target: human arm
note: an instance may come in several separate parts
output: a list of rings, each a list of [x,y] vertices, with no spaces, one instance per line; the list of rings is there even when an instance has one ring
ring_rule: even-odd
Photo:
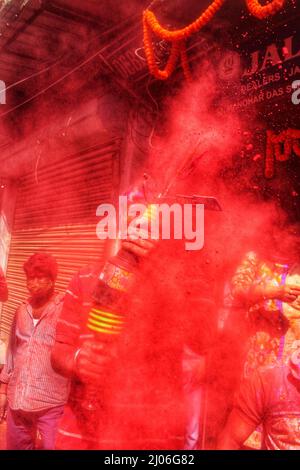
[[[18,315],[19,309],[17,309],[11,327],[8,344],[5,357],[5,363],[2,370],[0,374],[0,381],[1,385],[4,384],[8,384],[14,368],[14,356],[16,352],[16,332]]]
[[[258,265],[258,259],[256,253],[252,252],[248,252],[245,256],[237,268],[231,280],[231,291],[234,299],[244,303],[250,303],[250,292],[254,285],[257,273]]]
[[[249,290],[248,295],[249,299],[251,303],[256,303],[265,300],[269,300],[274,299],[279,300],[286,303],[291,303],[295,301],[300,294],[300,285],[282,285],[278,286],[270,285],[266,285],[264,286],[254,286]]]
[[[88,338],[83,340],[81,337],[82,324],[86,322],[86,311],[83,307],[85,299],[83,293],[82,278],[80,272],[73,277],[68,287],[57,323],[56,336],[55,343],[51,353],[51,361],[53,369],[57,372],[66,377],[76,378],[85,382],[90,380],[94,381],[100,378],[103,366],[109,360],[109,356],[103,343],[94,340],[92,333]],[[82,277],[86,277],[86,272]]]
[[[300,294],[300,286],[294,285],[274,285],[270,283],[263,284],[259,284],[256,282],[259,263],[257,256],[254,252],[248,252],[237,269],[231,281],[231,288],[233,296],[238,300],[249,305],[253,305],[262,301],[274,299],[289,303],[294,302]]]
[[[57,341],[54,346],[51,358],[53,368],[63,376],[77,378],[83,382],[93,382],[101,380],[102,375],[105,371],[106,365],[111,361],[112,357],[111,351],[107,348],[105,344],[101,342],[97,342],[91,339],[83,342],[80,348],[76,349],[71,345]]]
[[[233,408],[227,420],[225,427],[222,431],[218,439],[217,446],[217,450],[236,450],[241,448],[249,436],[254,432],[258,425],[262,423],[269,401],[269,393],[267,390],[269,386],[272,388],[271,380],[265,388],[260,372],[256,370],[249,379],[244,379],[241,384],[239,389],[236,395]]]
[[[7,384],[1,383],[0,386],[0,424],[6,418],[7,402]]]
[[[234,409],[230,414],[225,427],[221,433],[218,440],[217,446],[217,450],[240,450],[243,444],[256,428],[256,426],[246,420],[238,411]]]
[[[8,345],[6,352],[5,364],[4,365],[0,375],[0,422],[6,418],[7,402],[7,390],[8,384],[12,375],[14,367],[14,357],[16,346],[16,331],[18,314],[18,310],[17,310],[14,317],[11,327],[10,335]]]

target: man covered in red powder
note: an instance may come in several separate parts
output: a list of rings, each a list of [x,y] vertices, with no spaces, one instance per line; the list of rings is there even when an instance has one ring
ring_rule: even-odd
[[[62,414],[64,405],[68,397],[69,381],[53,370],[50,359],[51,349],[54,343],[57,318],[62,306],[63,295],[55,293],[54,287],[57,274],[57,262],[51,255],[39,253],[33,255],[25,262],[24,266],[30,298],[18,307],[14,317],[7,352],[6,363],[0,375],[0,399],[2,417],[5,412],[8,400],[7,423],[7,449],[12,450],[29,450],[35,448],[36,432],[40,432],[42,448],[50,450],[54,448],[55,437],[58,420]]]
[[[51,361],[57,371],[73,379],[69,401],[58,429],[57,449],[158,448],[178,448],[178,443],[171,440],[184,429],[182,386],[182,355],[184,344],[200,355],[205,354],[215,338],[212,333],[214,320],[211,305],[203,304],[203,298],[213,291],[210,287],[213,281],[214,266],[203,254],[187,253],[176,243],[164,240],[160,243],[140,239],[123,241],[121,249],[139,257],[137,279],[129,290],[127,298],[122,298],[122,309],[128,317],[117,349],[111,339],[97,341],[87,323],[107,329],[109,324],[120,322],[120,317],[107,308],[100,307],[102,318],[93,313],[94,293],[100,278],[105,281],[107,291],[113,295],[111,289],[122,290],[128,277],[118,265],[105,269],[99,264],[83,269],[73,278],[67,291],[62,312],[58,321],[56,339]],[[98,406],[89,405],[87,398],[89,383],[93,383],[97,390]],[[210,271],[210,276],[202,273],[202,283],[198,276],[203,267]],[[190,282],[191,278],[197,286],[197,300]],[[105,289],[102,293],[104,305],[108,295]],[[197,314],[198,305],[202,306],[203,314]],[[195,420],[200,418],[196,409]]]
[[[221,438],[221,448],[240,447],[258,425],[263,424],[263,446],[268,449],[276,449],[299,448],[299,433],[293,433],[299,424],[299,387],[297,374],[293,373],[294,378],[291,382],[289,368],[291,354],[294,354],[295,345],[299,347],[300,331],[300,272],[298,226],[289,226],[281,236],[274,235],[270,253],[263,258],[254,253],[248,253],[236,272],[232,282],[234,295],[248,305],[253,334],[250,339],[244,370],[244,379],[234,407]],[[245,444],[252,447],[257,445],[253,434]]]
[[[4,302],[7,301],[8,297],[8,290],[6,280],[3,272],[1,268],[0,269],[0,302]]]
[[[56,341],[52,353],[52,363],[55,370],[64,376],[73,379],[68,403],[64,411],[64,415],[59,426],[56,448],[61,449],[90,449],[105,448],[110,445],[107,441],[100,443],[101,438],[106,438],[112,411],[110,407],[106,405],[117,391],[113,384],[114,374],[120,366],[116,350],[121,355],[118,340],[111,339],[109,334],[100,335],[100,340],[88,326],[89,314],[95,303],[94,294],[99,284],[99,279],[104,281],[105,288],[102,294],[103,300],[107,297],[121,294],[127,290],[126,281],[132,275],[123,267],[118,265],[119,260],[114,258],[112,262],[108,261],[106,272],[102,263],[96,263],[80,270],[72,279],[66,292],[63,308],[57,324]],[[122,252],[141,260],[147,257],[154,245],[152,241],[140,239],[122,242]],[[119,323],[117,314],[104,312],[101,321],[104,329]],[[114,429],[113,437],[117,442],[119,429]],[[90,397],[92,388],[97,391],[97,397]],[[105,434],[100,431],[103,425]],[[122,299],[122,303],[126,303],[126,299]],[[126,325],[127,333],[130,326]]]
[[[254,432],[258,425],[263,425],[263,438],[262,449],[269,450],[300,450],[300,345],[300,341],[296,341],[291,349],[293,351],[289,363],[282,362],[277,364],[259,368],[249,378],[244,380],[237,395],[234,407],[230,415],[225,428],[221,434],[218,444],[218,450],[236,450],[241,448],[248,437]]]

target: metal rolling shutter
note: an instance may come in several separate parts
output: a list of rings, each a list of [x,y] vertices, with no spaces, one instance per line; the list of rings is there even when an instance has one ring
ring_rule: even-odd
[[[24,261],[33,253],[41,251],[53,254],[57,259],[59,266],[59,273],[57,283],[57,290],[63,292],[73,274],[81,267],[98,259],[103,259],[107,248],[107,242],[98,239],[96,235],[96,209],[99,204],[113,201],[118,192],[120,140],[113,140],[75,155],[71,155],[56,163],[49,164],[34,174],[29,174],[21,180],[17,198],[15,217],[7,269],[7,278],[9,289],[9,301],[3,305],[1,320],[1,332],[5,335],[9,333],[11,322],[16,308],[27,296],[23,266]]]

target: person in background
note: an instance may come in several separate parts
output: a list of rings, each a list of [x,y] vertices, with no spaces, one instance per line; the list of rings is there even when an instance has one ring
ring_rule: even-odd
[[[267,248],[246,253],[244,258],[238,267],[231,281],[233,298],[239,301],[248,311],[248,318],[252,333],[249,343],[249,349],[244,370],[245,376],[249,376],[257,367],[267,365],[282,357],[284,351],[288,346],[289,342],[286,333],[290,326],[284,313],[288,309],[292,309],[297,320],[298,316],[298,301],[300,293],[300,282],[298,277],[299,265],[299,225],[291,224],[284,228],[274,228]]]
[[[186,331],[184,337],[183,351],[182,356],[182,369],[183,391],[185,415],[184,450],[202,450],[205,448],[206,430],[208,387],[207,381],[208,377],[207,370],[210,357],[215,346],[215,340],[217,332],[217,307],[216,302],[213,296],[209,296],[209,286],[205,285],[207,273],[200,264],[193,272],[191,276],[185,275],[186,285],[181,286],[185,293],[185,299],[184,316],[186,319]],[[198,318],[201,324],[201,329],[197,328]],[[209,279],[210,287],[213,281]]]
[[[236,398],[235,404],[224,429],[219,438],[217,450],[236,450],[241,448],[243,444],[259,425],[263,425],[263,435],[262,450],[300,450],[300,340],[293,343],[289,361],[258,368],[249,378],[244,379]]]
[[[247,253],[235,273],[232,280],[232,294],[235,299],[245,306],[248,311],[249,328],[253,331],[249,343],[249,348],[243,374],[248,376],[259,367],[274,363],[284,356],[294,338],[291,333],[298,323],[300,316],[299,304],[300,286],[299,271],[300,267],[299,250],[299,226],[291,224],[281,231],[274,231],[268,249],[253,251]],[[286,315],[287,310],[291,310],[293,314]]]
[[[0,268],[0,302],[4,302],[7,301],[8,297],[8,290],[6,281],[2,268]]]
[[[50,359],[51,350],[55,340],[55,334],[57,319],[62,306],[63,296],[55,292],[55,283],[58,268],[56,260],[49,254],[38,253],[31,256],[24,264],[29,298],[18,307],[13,320],[5,365],[0,375],[0,405],[2,418],[7,406],[7,450],[30,450],[35,448],[37,430],[41,438],[41,448],[50,450],[54,448],[57,423],[63,412],[63,408],[69,394],[69,381],[53,370]]]
[[[234,431],[237,411],[240,407],[240,400],[244,400],[245,396],[249,397],[251,388],[253,400],[256,386],[258,398],[264,385],[266,377],[270,378],[270,383],[278,383],[280,376],[285,384],[286,371],[293,346],[300,338],[300,270],[298,225],[287,225],[282,233],[277,231],[273,233],[272,242],[269,247],[264,253],[254,252],[247,253],[232,279],[232,295],[248,308],[248,319],[252,333],[249,339],[243,373],[243,383],[238,400],[228,420],[225,434],[222,433],[222,442],[227,440],[225,435]],[[245,441],[245,446],[252,448],[260,448],[265,443],[264,430],[260,427]],[[265,424],[259,415],[258,424]],[[272,396],[272,403],[277,401],[276,395]],[[273,448],[270,443],[266,448]],[[272,392],[268,389],[266,393]]]

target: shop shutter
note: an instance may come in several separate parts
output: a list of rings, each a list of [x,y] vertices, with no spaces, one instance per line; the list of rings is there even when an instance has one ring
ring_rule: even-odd
[[[98,259],[104,259],[109,245],[107,241],[99,240],[96,235],[96,228],[97,222],[96,209],[100,203],[113,202],[118,193],[120,140],[113,140],[73,155],[66,157],[55,163],[51,163],[32,174],[26,175],[20,182],[17,199],[14,223],[7,268],[7,280],[9,288],[9,300],[3,306],[1,318],[1,331],[4,336],[8,334],[14,313],[17,307],[27,296],[23,263],[32,254],[38,252],[45,252],[55,255],[59,265],[59,273],[56,286],[58,291],[63,292],[73,274],[81,267]]]

